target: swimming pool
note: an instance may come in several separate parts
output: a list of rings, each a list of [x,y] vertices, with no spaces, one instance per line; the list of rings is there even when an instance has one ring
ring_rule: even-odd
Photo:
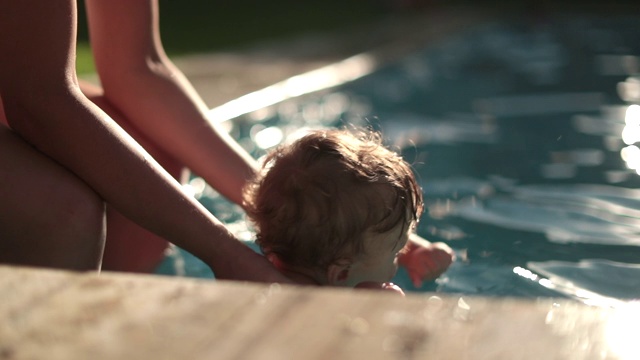
[[[430,291],[497,296],[537,297],[544,296],[571,297],[590,304],[614,305],[627,299],[640,298],[640,189],[640,177],[635,169],[640,168],[640,109],[640,62],[640,16],[600,17],[581,15],[550,18],[526,24],[506,21],[483,24],[435,43],[425,44],[423,49],[340,85],[275,102],[232,120],[232,133],[257,158],[270,148],[305,128],[353,125],[379,128],[390,146],[400,151],[414,167],[423,188],[428,211],[421,220],[417,232],[431,241],[444,241],[456,251],[458,259],[443,277],[416,290],[401,270],[394,281],[409,291]],[[204,205],[229,225],[239,238],[251,242],[252,233],[243,220],[241,210],[225,201],[196,177],[189,186]],[[209,278],[212,272],[196,259],[178,249],[157,272]]]

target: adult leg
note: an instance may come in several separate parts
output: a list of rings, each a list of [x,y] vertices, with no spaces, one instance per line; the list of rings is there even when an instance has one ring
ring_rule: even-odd
[[[64,168],[28,144],[5,125],[0,118],[0,262],[19,265],[53,267],[80,270],[99,269],[105,237],[105,206],[99,196],[81,180]]]
[[[47,248],[25,239],[31,236],[51,242],[52,246],[62,246],[68,240],[67,247],[75,247],[81,252],[83,247],[72,245],[85,235],[81,225],[82,218],[76,217],[77,225],[57,228],[58,233],[46,233],[36,234],[22,229],[41,230],[50,229],[50,225],[38,225],[29,222],[35,218],[54,223],[63,224],[73,219],[56,219],[56,214],[60,215],[55,207],[50,207],[51,200],[46,200],[46,194],[30,192],[32,202],[24,201],[19,198],[37,184],[29,185],[23,192],[13,183],[26,184],[22,178],[27,177],[34,181],[41,180],[45,182],[51,172],[56,173],[52,181],[66,182],[57,172],[68,172],[58,165],[53,166],[59,169],[43,169],[37,176],[32,169],[21,175],[13,173],[14,178],[13,182],[3,179],[12,172],[12,168],[24,158],[40,156],[51,162],[48,158],[22,141],[8,127],[0,98],[0,126],[4,126],[1,142],[6,142],[0,149],[8,148],[0,153],[5,154],[1,160],[0,167],[4,186],[0,190],[1,207],[0,232],[0,262],[6,262],[59,267],[76,267],[63,264],[67,261],[61,254],[45,259],[49,254]],[[107,205],[106,246],[103,237],[100,241],[100,249],[104,248],[104,255],[102,259],[102,269],[112,271],[151,272],[163,258],[169,243],[164,239],[141,227]],[[100,107],[133,137],[173,176],[177,179],[181,176],[183,166],[152,143],[128,122],[124,116],[106,101],[100,88],[81,81],[82,92],[93,102]],[[71,207],[92,201],[85,200],[83,194],[64,194],[63,187],[57,185],[55,194],[59,194],[64,203]],[[20,214],[16,202],[21,205],[21,212],[31,214],[31,220],[25,217],[26,224],[11,220]],[[52,214],[40,214],[32,209],[51,210]],[[11,202],[8,197],[11,193],[19,196]],[[89,218],[85,225],[89,228],[94,224]],[[81,260],[82,256],[75,256],[75,260]],[[91,212],[84,212],[87,216],[91,217]],[[9,229],[9,223],[17,226]],[[7,242],[9,238],[14,239],[12,243]],[[47,204],[47,208],[43,208],[43,204]],[[97,196],[91,191],[91,196]],[[71,256],[73,252],[65,253]],[[13,159],[13,163],[8,162]]]
[[[111,207],[107,205],[107,238],[103,261],[103,270],[114,271],[141,272],[152,272],[164,257],[166,249],[169,245],[168,241],[141,227],[127,218]],[[176,179],[180,178],[183,168],[181,164],[149,140],[137,129],[113,106],[104,97],[101,88],[81,81],[81,89],[86,96],[103,110],[134,138],[141,145]]]

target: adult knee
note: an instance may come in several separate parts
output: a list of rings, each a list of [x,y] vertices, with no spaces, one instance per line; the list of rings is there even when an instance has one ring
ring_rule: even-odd
[[[103,200],[89,187],[68,189],[62,194],[63,198],[61,205],[56,214],[47,220],[54,231],[58,249],[62,252],[61,259],[70,268],[81,270],[95,269],[99,268],[102,258],[106,234],[106,206]]]

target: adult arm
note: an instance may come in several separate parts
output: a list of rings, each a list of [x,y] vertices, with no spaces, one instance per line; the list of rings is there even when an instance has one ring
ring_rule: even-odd
[[[166,56],[161,43],[158,19],[158,5],[156,0],[87,0],[87,6],[92,46],[97,67],[104,90],[104,97],[131,121],[148,138],[190,169],[202,177],[213,187],[233,202],[241,204],[241,190],[247,179],[254,175],[256,167],[255,160],[248,154],[222,129],[210,123],[206,117],[207,107],[180,70],[175,67]]]
[[[224,278],[264,281],[286,281],[267,261],[236,240],[221,223],[193,199],[183,194],[178,183],[161,168],[153,159],[103,112],[82,95],[78,87],[74,68],[76,25],[76,13],[75,0],[44,1],[38,0],[2,1],[0,3],[0,53],[12,56],[0,56],[0,91],[9,123],[14,130],[35,147],[80,177],[106,201],[132,220],[198,256],[211,266],[217,275]],[[125,19],[129,14],[123,13]]]

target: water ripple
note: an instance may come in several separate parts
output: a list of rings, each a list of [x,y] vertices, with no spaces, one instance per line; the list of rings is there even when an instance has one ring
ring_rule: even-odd
[[[610,186],[572,185],[539,185],[535,186],[516,186],[510,194],[501,194],[480,202],[461,202],[452,207],[451,214],[467,220],[498,226],[504,228],[528,231],[544,234],[549,241],[559,243],[580,243],[610,245],[640,246],[640,200],[640,191]]]
[[[607,298],[629,299],[640,298],[640,264],[630,264],[600,259],[587,259],[576,262],[552,261],[540,262],[531,262],[527,264],[529,269],[547,278],[554,289],[568,296],[584,300],[591,299],[603,300]]]

